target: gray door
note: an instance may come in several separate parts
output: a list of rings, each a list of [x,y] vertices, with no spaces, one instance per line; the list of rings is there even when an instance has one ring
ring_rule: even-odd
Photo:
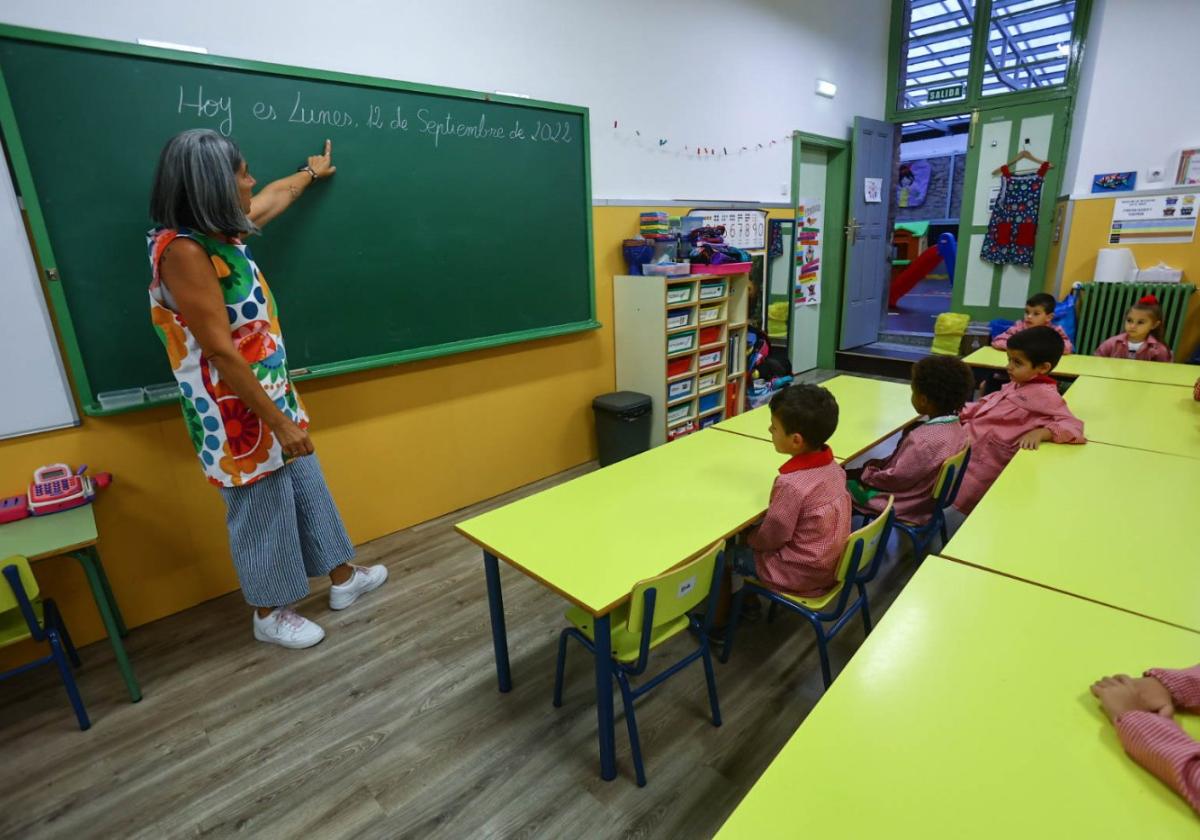
[[[854,121],[849,203],[851,214],[846,227],[847,255],[842,322],[839,347],[844,350],[876,341],[879,333],[890,270],[889,258],[891,237],[887,227],[891,188],[894,129],[892,124],[856,116]],[[878,200],[868,201],[868,187],[872,190]]]

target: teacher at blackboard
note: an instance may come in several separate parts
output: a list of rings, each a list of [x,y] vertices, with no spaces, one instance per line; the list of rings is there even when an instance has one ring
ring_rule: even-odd
[[[343,609],[387,580],[386,566],[352,566],[354,550],[326,484],[308,434],[309,419],[289,376],[282,328],[274,296],[243,240],[286,210],[316,182],[334,176],[331,142],[291,175],[272,182],[252,196],[256,182],[236,144],[213,130],[184,130],[167,142],[157,164],[149,211],[156,225],[147,235],[153,280],[149,288],[151,315],[180,388],[184,421],[205,475],[223,496],[232,556],[245,600],[255,608],[252,624],[255,639],[289,648],[308,648],[325,638],[322,628],[290,607],[309,593],[308,577],[330,576],[330,609]]]

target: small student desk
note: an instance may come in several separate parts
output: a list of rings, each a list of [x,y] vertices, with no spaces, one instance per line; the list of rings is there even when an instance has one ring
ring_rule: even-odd
[[[1200,366],[1172,363],[1151,362],[1073,354],[1063,356],[1050,375],[1062,378],[1072,378],[1085,375],[1110,379],[1118,379],[1157,384],[1183,386],[1191,388],[1200,376]],[[970,366],[1003,369],[1007,364],[1006,352],[989,347],[974,351],[963,360]]]
[[[22,555],[32,562],[56,556],[70,556],[79,562],[83,569],[115,655],[116,662],[133,703],[138,702],[142,694],[121,640],[128,632],[96,548],[98,539],[93,509],[89,504],[71,510],[0,525],[0,561],[12,555]]]
[[[1092,441],[1186,457],[1200,459],[1200,402],[1195,401],[1191,390],[1173,386],[1084,376],[1077,379],[1065,395],[1065,401],[1075,415],[1084,421],[1086,437]],[[1196,465],[1196,475],[1200,477],[1200,465]],[[1153,484],[1161,486],[1155,478]]]
[[[705,548],[740,531],[765,511],[776,470],[787,459],[756,440],[706,429],[457,524],[455,529],[483,549],[498,683],[501,693],[512,688],[498,559],[503,561],[595,616],[595,674],[601,778],[614,779],[613,687],[609,614],[628,599],[635,583],[659,574],[701,554]]]
[[[1138,676],[1147,666],[1186,667],[1200,659],[1194,634],[930,555],[801,726],[716,835],[723,840],[795,837],[962,837],[1195,836],[1197,819],[1185,801],[1128,757],[1089,686],[1101,676],[1122,672]],[[1183,716],[1183,726],[1200,733],[1200,718]]]
[[[1200,571],[1191,524],[1200,506],[1199,465],[1192,459],[1092,442],[1084,445],[1042,444],[1038,451],[1019,451],[940,554],[960,561],[1168,623],[1200,633]]]
[[[840,375],[819,384],[833,394],[839,405],[839,421],[837,431],[828,442],[839,462],[849,461],[886,439],[918,417],[911,404],[911,388],[909,384],[885,381],[845,375]],[[768,429],[771,421],[769,406],[762,406],[717,424],[712,428],[770,442]]]

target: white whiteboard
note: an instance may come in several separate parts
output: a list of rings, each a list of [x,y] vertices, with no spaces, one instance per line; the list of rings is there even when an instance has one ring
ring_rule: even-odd
[[[0,279],[0,439],[76,425],[79,421],[67,380],[8,168],[0,158],[0,258],[4,267]]]

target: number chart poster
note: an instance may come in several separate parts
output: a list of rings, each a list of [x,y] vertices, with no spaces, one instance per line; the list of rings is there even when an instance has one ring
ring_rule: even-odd
[[[820,298],[821,229],[823,225],[823,209],[821,203],[807,203],[797,207],[797,219],[795,257],[796,263],[793,302],[794,306],[818,306]]]
[[[1200,193],[1192,193],[1119,199],[1115,200],[1109,240],[1110,244],[1167,243],[1191,243],[1194,239],[1197,215],[1200,210]]]

